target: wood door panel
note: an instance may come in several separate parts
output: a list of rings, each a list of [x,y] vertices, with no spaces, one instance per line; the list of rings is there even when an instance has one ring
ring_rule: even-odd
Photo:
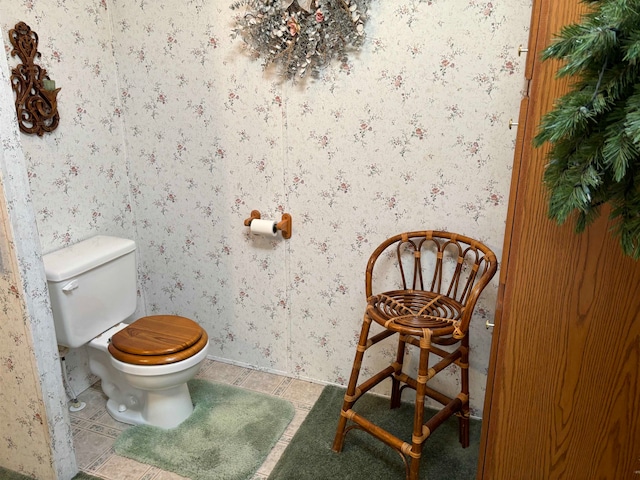
[[[607,212],[583,234],[575,235],[572,224],[559,227],[547,218],[547,195],[542,182],[547,149],[532,149],[531,144],[541,117],[567,88],[567,82],[554,79],[558,63],[539,61],[539,54],[562,25],[578,19],[585,7],[576,0],[535,0],[532,33],[536,35],[533,63],[531,91],[518,158],[519,168],[516,188],[512,190],[512,230],[507,229],[508,259],[503,259],[504,296],[500,303],[501,316],[496,321],[487,392],[490,396],[485,411],[479,478],[512,480],[587,479],[640,479],[636,472],[640,455],[640,264],[622,255],[617,240],[610,236]]]

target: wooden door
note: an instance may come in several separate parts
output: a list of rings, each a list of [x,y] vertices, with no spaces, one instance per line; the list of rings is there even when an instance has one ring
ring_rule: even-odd
[[[587,7],[577,0],[534,0],[527,69],[530,81],[529,96],[522,105],[500,282],[500,289],[489,370],[478,475],[478,479],[533,480],[640,479],[640,263],[623,256],[617,241],[610,234],[606,213],[582,235],[574,234],[573,225],[558,226],[547,218],[547,196],[542,180],[547,150],[530,147],[541,117],[567,88],[567,82],[554,79],[558,63],[539,61],[541,51],[564,24],[578,20]]]

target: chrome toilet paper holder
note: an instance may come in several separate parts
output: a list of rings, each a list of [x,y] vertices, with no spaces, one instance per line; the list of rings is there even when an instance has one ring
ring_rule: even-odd
[[[276,224],[276,228],[282,232],[282,237],[285,239],[290,239],[292,232],[292,219],[291,215],[287,213],[283,213],[281,221]],[[244,225],[248,227],[250,226],[252,221],[256,219],[261,219],[261,213],[257,210],[251,210],[250,217],[244,220]]]

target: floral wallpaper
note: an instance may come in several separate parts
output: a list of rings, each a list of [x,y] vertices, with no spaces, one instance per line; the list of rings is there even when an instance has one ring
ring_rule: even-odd
[[[20,143],[6,61],[3,57],[0,61],[0,169],[0,312],[0,408],[3,413],[0,417],[0,465],[37,479],[71,478],[77,471],[65,398],[59,367],[58,354],[44,274],[40,258],[40,245],[31,202],[24,158]]]
[[[3,194],[0,198],[0,218],[5,224],[0,236],[0,303],[4,320],[0,325],[0,346],[2,350],[0,357],[0,382],[3,387],[0,391],[0,406],[6,411],[10,411],[12,415],[3,415],[1,422],[0,457],[0,464],[17,471],[39,478],[52,478],[51,455],[47,440],[48,435],[44,434],[44,420],[46,416],[42,399],[42,392],[32,372],[33,350],[29,333],[25,328],[24,320],[26,315],[23,300],[24,295],[19,277],[16,271],[16,260],[9,241],[10,233],[6,231],[6,207]],[[30,402],[24,402],[24,398],[29,398]]]
[[[344,64],[334,63],[316,80],[282,82],[244,52],[241,41],[230,38],[234,16],[230,0],[189,0],[179,3],[138,0],[0,0],[0,22],[6,46],[8,30],[18,21],[27,22],[40,36],[41,63],[62,90],[58,97],[61,119],[58,130],[42,138],[21,135],[40,244],[45,253],[99,233],[135,238],[138,247],[140,315],[162,312],[195,318],[210,334],[212,358],[322,382],[341,384],[347,382],[364,306],[364,269],[369,255],[381,240],[404,230],[444,229],[479,238],[501,256],[515,138],[508,121],[517,118],[523,83],[524,57],[518,57],[518,46],[527,42],[532,0],[403,0],[371,2],[365,45]],[[471,407],[481,417],[491,337],[483,322],[493,316],[498,277],[482,296],[471,333]],[[293,216],[293,234],[290,240],[251,236],[242,222],[254,208],[275,221],[286,211]],[[82,348],[67,356],[72,384],[80,391],[92,382]],[[385,350],[364,367],[371,371],[387,359]],[[444,378],[444,389],[456,386],[456,377]],[[10,68],[17,62],[5,47]]]

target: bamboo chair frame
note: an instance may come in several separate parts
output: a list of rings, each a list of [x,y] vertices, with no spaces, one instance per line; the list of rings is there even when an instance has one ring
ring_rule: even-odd
[[[396,235],[383,242],[372,254],[367,264],[365,279],[367,304],[351,373],[332,449],[338,453],[342,450],[346,434],[353,428],[362,429],[396,450],[403,459],[408,480],[418,480],[423,444],[434,430],[455,413],[459,418],[459,439],[464,449],[469,445],[469,386],[468,369],[469,344],[468,327],[478,298],[497,271],[497,258],[490,249],[478,241],[462,235],[439,231],[415,231]],[[400,407],[402,391],[407,387],[416,391],[413,431],[411,442],[402,440],[374,424],[352,409],[359,398],[388,377],[392,380],[390,408]],[[358,385],[358,379],[365,352],[378,343],[398,333],[396,361]],[[374,269],[385,255],[389,256],[392,251],[399,268],[401,289],[373,294]],[[460,393],[452,398],[428,386],[428,381],[451,364],[459,367],[461,376]],[[408,346],[418,347],[419,353],[417,377],[413,377],[403,371],[404,354]],[[428,396],[444,407],[429,419],[425,419],[424,403]],[[372,321],[385,328],[380,332],[370,336]],[[430,269],[424,259],[431,250],[435,253],[435,260],[431,259]],[[429,357],[432,353],[439,360],[429,368]],[[447,260],[456,262],[454,267],[444,264]],[[435,345],[448,346],[447,351]],[[425,270],[431,270],[431,275],[425,275]],[[403,262],[407,255],[414,257]]]

